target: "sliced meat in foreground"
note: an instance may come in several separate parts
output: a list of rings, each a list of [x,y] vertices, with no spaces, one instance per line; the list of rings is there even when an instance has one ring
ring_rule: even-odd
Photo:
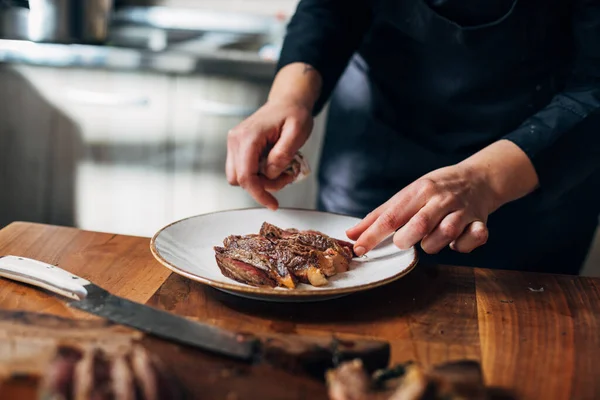
[[[470,360],[459,360],[426,367],[416,363],[410,362],[393,366],[368,375],[360,358],[349,361],[345,361],[326,373],[326,381],[330,400],[486,400],[492,398],[485,384],[481,367],[477,362]]]

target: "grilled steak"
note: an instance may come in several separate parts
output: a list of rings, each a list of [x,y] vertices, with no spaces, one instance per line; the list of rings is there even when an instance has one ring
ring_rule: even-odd
[[[322,252],[325,258],[328,259],[332,267],[333,273],[327,274],[329,276],[338,273],[347,271],[349,267],[349,263],[354,256],[352,244],[347,242],[332,238],[325,234],[317,231],[312,230],[300,231],[296,229],[282,229],[264,221],[259,234],[271,239],[286,239]]]
[[[342,363],[336,368],[326,372],[326,381],[328,388],[328,392],[330,400],[370,400],[371,378],[363,367],[362,361],[359,359],[354,360]]]
[[[274,248],[273,244],[266,239],[252,235],[252,238],[245,238],[241,236],[230,236],[224,240],[224,247],[215,247],[215,255],[217,263],[222,273],[226,276],[243,283],[247,283],[256,286],[268,286],[272,287],[281,286],[291,288],[295,288],[295,281],[287,268],[278,268],[277,266],[268,255],[273,252]]]
[[[256,286],[295,288],[298,282],[319,286],[327,285],[327,277],[334,275],[339,272],[347,271],[353,255],[350,243],[337,240],[317,231],[300,231],[293,229],[285,230],[264,222],[258,234],[238,235],[231,235],[224,239],[223,246],[214,246],[217,264],[223,275],[240,282]]]
[[[479,363],[469,360],[449,362],[427,367],[411,362],[383,370],[376,371],[372,376],[368,375],[361,360],[344,361],[335,368],[326,372],[326,380],[330,400],[462,400],[482,400],[492,398],[491,393],[487,390]]]
[[[166,367],[163,362],[140,345],[136,345],[124,352],[109,354],[100,348],[81,348],[68,345],[61,345],[57,350],[55,356],[44,372],[40,383],[38,399],[80,399],[111,400],[133,400],[184,399],[186,394],[180,382]]]
[[[236,259],[240,252],[232,252],[222,247],[215,246],[215,256],[218,267],[223,275],[239,282],[261,287],[261,286],[274,287],[278,286],[277,280],[271,278],[268,271],[246,262]]]
[[[255,234],[240,236],[235,234],[224,239],[224,246],[232,256],[252,265],[256,265],[272,271],[271,276],[275,278],[280,286],[294,288],[296,281],[317,286],[321,286],[327,283],[321,264],[326,267],[329,263],[317,251],[293,242],[273,241],[263,236]]]
[[[289,255],[285,252],[277,248],[277,244],[264,237],[256,234],[252,234],[243,236],[237,235],[232,235],[224,239],[224,245],[231,256],[247,263],[258,267],[269,272],[270,277],[278,283],[276,285],[291,288],[295,288],[296,284],[296,280],[292,274],[288,265]]]

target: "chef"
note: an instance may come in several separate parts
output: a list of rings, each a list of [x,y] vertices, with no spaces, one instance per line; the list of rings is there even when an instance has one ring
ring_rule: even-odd
[[[314,118],[330,100],[327,125],[319,169],[318,209],[364,218],[347,232],[358,255],[366,253],[392,234],[395,245],[404,250],[416,244],[426,262],[574,274],[578,273],[589,249],[600,211],[600,0],[301,0],[288,26],[274,82],[265,106],[229,132],[226,171],[229,184],[242,186],[262,205],[276,210],[278,204],[272,193],[291,182],[282,171],[310,135]],[[260,155],[268,151],[266,176],[258,174]]]

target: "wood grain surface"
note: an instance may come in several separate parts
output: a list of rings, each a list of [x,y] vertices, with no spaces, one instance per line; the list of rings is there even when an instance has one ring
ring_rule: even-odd
[[[272,333],[335,334],[349,338],[364,337],[388,340],[392,347],[392,363],[414,360],[427,365],[468,358],[481,362],[487,385],[504,388],[520,399],[600,399],[600,373],[596,365],[600,357],[600,279],[444,266],[419,266],[405,278],[381,288],[326,302],[311,304],[279,304],[240,299],[171,273],[152,258],[149,249],[149,239],[80,231],[75,229],[24,223],[15,223],[0,231],[0,253],[29,257],[52,263],[92,281],[117,295],[234,330]],[[261,398],[325,398],[324,386],[318,382],[288,376],[276,370],[247,371],[228,382],[225,388],[217,386],[225,380],[193,379],[185,371],[212,371],[216,364],[228,369],[223,360],[195,352],[198,357],[173,364],[188,385],[209,385],[204,389],[210,398],[225,398],[233,392],[240,399],[265,391]],[[91,317],[66,307],[59,297],[2,279],[0,283],[0,309],[27,310],[79,318]],[[173,345],[157,341],[156,348],[168,354],[173,353]],[[269,386],[259,376],[278,382]],[[32,383],[26,382],[13,387],[21,389]]]

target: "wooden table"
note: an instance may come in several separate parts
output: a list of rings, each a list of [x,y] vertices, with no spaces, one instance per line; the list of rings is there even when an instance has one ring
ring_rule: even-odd
[[[381,338],[392,343],[392,363],[415,360],[427,365],[452,360],[468,358],[481,361],[487,384],[511,390],[516,397],[524,399],[600,399],[600,279],[442,266],[419,266],[405,278],[381,288],[344,298],[318,304],[275,304],[246,300],[222,293],[171,273],[154,260],[149,249],[149,239],[83,231],[77,229],[26,223],[14,223],[0,231],[0,254],[29,257],[52,263],[92,281],[119,296],[232,329],[285,333],[321,334],[334,332],[341,335]],[[66,306],[61,298],[3,280],[0,284],[0,308],[28,310],[78,318],[91,317]]]

